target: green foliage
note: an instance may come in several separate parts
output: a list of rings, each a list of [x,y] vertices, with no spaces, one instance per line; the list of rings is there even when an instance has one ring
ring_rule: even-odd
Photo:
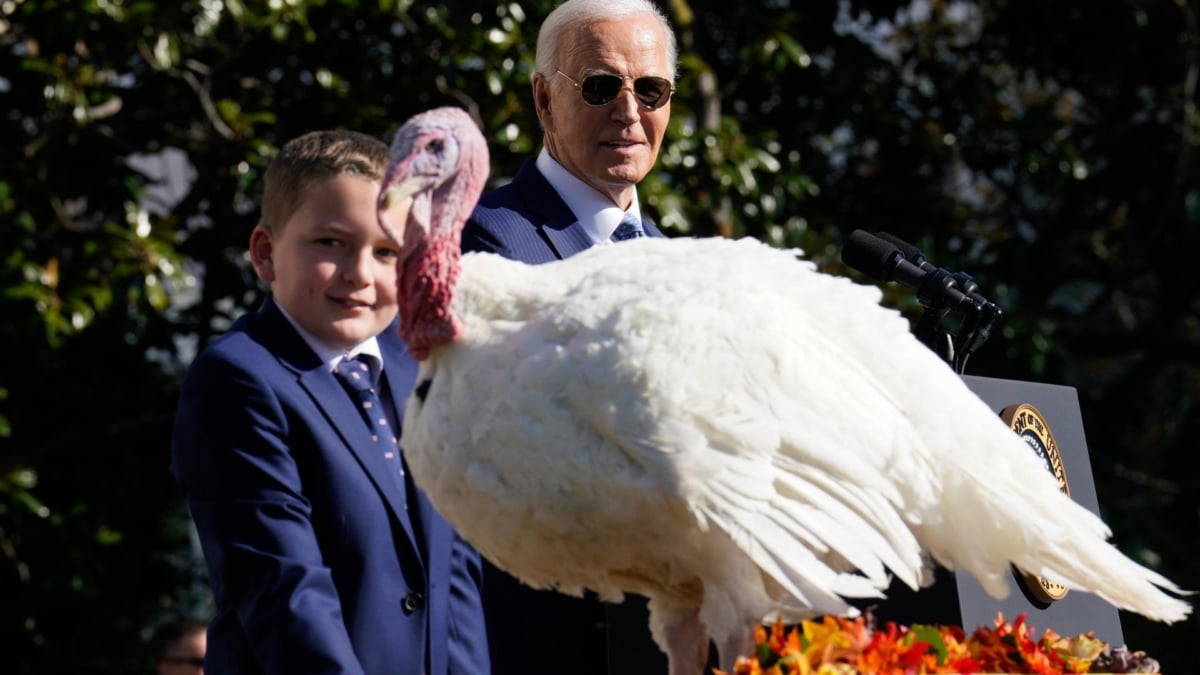
[[[493,181],[506,180],[541,142],[529,94],[537,27],[554,3],[303,0],[285,3],[123,0],[13,0],[0,5],[0,308],[6,367],[0,371],[0,633],[4,673],[135,672],[144,630],[166,611],[207,608],[203,572],[167,471],[170,425],[180,376],[193,354],[261,297],[243,250],[256,218],[262,170],[281,143],[313,128],[350,127],[387,138],[405,117],[434,105],[462,105],[479,119],[492,145]],[[852,229],[886,230],[915,243],[938,265],[973,272],[987,296],[1008,310],[999,331],[971,362],[971,374],[1069,384],[1079,389],[1100,499],[1121,547],[1189,587],[1200,587],[1196,537],[1198,477],[1188,451],[1197,435],[1198,284],[1191,258],[1200,237],[1196,158],[1200,119],[1195,107],[1196,2],[918,2],[902,7],[874,1],[725,3],[673,0],[662,4],[676,26],[680,47],[679,88],[659,170],[639,188],[647,210],[674,235],[754,236],[780,246],[801,247],[828,271],[849,274],[837,254]],[[1186,667],[1178,635],[1195,635],[1197,622],[1169,629],[1126,617],[1126,639],[1176,671]],[[885,300],[915,317],[920,311],[910,293],[888,286]]]

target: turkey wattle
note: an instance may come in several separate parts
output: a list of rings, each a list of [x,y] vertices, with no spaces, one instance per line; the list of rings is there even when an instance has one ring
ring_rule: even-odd
[[[1110,531],[1098,517],[1066,496],[1028,447],[937,356],[914,337],[901,314],[881,306],[879,289],[820,272],[796,254],[747,239],[648,239],[595,247],[564,261],[533,266],[478,252],[459,256],[459,233],[485,183],[489,164],[486,143],[474,121],[460,108],[442,108],[416,115],[397,132],[378,210],[383,228],[400,244],[401,334],[421,363],[417,387],[405,406],[402,446],[414,478],[445,517],[492,562],[532,586],[578,595],[585,587],[612,601],[631,591],[649,598],[651,631],[675,675],[700,672],[711,636],[727,672],[738,655],[751,653],[754,627],[759,621],[856,612],[845,598],[883,597],[893,574],[914,588],[931,577],[932,563],[968,572],[998,598],[1006,594],[1010,563],[1069,588],[1096,594],[1118,607],[1171,623],[1189,615],[1189,604],[1160,590],[1185,593],[1168,579],[1132,561],[1107,542]]]

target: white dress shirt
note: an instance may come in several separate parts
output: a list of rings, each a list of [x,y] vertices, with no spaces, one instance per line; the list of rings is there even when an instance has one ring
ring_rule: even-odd
[[[536,167],[560,196],[576,217],[583,228],[595,244],[612,244],[611,236],[620,223],[626,212],[617,207],[608,199],[593,188],[569,172],[550,155],[544,147],[536,158]],[[641,222],[640,209],[635,185],[633,196],[628,213],[632,214]]]

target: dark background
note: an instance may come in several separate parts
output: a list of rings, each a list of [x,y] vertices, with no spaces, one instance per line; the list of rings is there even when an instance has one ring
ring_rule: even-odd
[[[166,614],[208,610],[207,586],[185,514],[166,473],[169,433],[180,376],[196,351],[262,296],[244,254],[265,164],[282,142],[311,129],[346,126],[387,138],[407,115],[438,105],[461,105],[477,116],[491,140],[494,180],[503,180],[540,141],[528,91],[536,28],[553,3],[311,0],[264,10],[265,3],[17,0],[0,5],[0,572],[0,671],[17,674],[143,672],[147,631]],[[1121,550],[1189,588],[1200,588],[1200,494],[1195,457],[1200,326],[1196,264],[1200,217],[1197,0],[1064,0],[1056,2],[701,1],[664,4],[680,39],[679,91],[658,172],[640,187],[645,209],[673,235],[753,236],[781,246],[800,246],[827,271],[866,279],[842,266],[838,252],[853,229],[886,230],[917,244],[939,266],[972,273],[985,295],[1007,311],[999,329],[967,365],[968,374],[1068,385],[1078,390],[1102,511]],[[1198,619],[1170,627],[1123,614],[1126,642],[1159,658],[1166,673],[1194,666]],[[917,318],[913,293],[888,284],[884,301]]]

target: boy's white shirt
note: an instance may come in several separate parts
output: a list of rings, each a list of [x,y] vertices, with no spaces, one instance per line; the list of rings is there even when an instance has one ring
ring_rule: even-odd
[[[337,349],[323,343],[305,329],[280,305],[276,304],[279,310],[321,360],[325,362],[329,370],[333,372],[338,362],[345,358],[351,358],[361,354],[373,357],[367,360],[369,366],[372,370],[372,381],[377,381],[383,368],[383,358],[377,339],[373,337],[369,338],[348,351]]]

